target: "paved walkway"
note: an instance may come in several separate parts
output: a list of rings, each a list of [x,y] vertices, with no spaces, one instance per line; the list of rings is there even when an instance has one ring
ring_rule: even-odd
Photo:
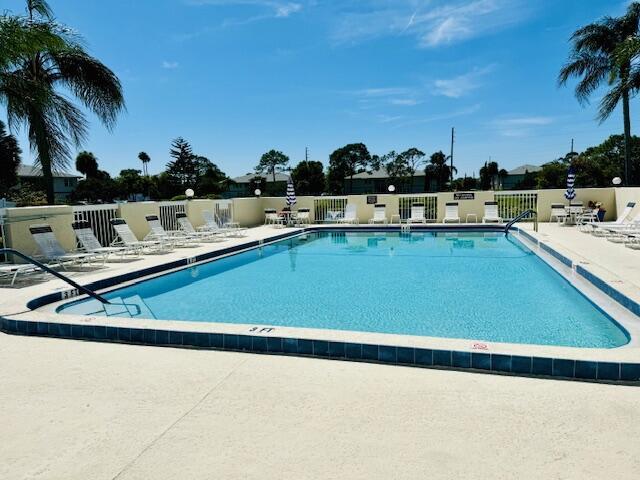
[[[30,479],[91,480],[112,479],[389,479],[636,479],[640,470],[640,389],[632,387],[545,380],[286,357],[81,342],[0,334],[0,401],[2,405],[2,427],[0,431],[0,479]]]

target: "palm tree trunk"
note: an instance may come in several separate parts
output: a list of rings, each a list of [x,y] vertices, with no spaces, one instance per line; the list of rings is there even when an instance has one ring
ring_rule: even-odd
[[[47,129],[45,123],[37,113],[33,112],[29,117],[30,130],[29,128],[29,136],[33,146],[35,145],[38,155],[38,161],[40,164],[45,184],[46,197],[48,205],[53,205],[55,202],[54,183],[53,179],[50,146],[49,140],[47,136]]]
[[[624,184],[628,186],[633,183],[632,178],[633,173],[631,163],[631,132],[629,95],[628,91],[623,94],[623,105],[624,127],[624,143],[625,147],[624,168]]]

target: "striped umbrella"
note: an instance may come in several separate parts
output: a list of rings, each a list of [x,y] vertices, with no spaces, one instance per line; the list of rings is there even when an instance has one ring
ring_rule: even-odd
[[[291,179],[290,178],[287,184],[286,197],[286,202],[288,206],[291,206],[297,203],[297,201],[294,187],[293,183]]]
[[[567,189],[564,195],[567,200],[572,200],[576,197],[576,193],[574,189],[575,180],[576,176],[573,166],[570,166],[568,171],[567,178]]]

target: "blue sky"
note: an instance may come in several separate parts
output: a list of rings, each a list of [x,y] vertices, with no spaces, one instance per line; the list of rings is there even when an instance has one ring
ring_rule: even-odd
[[[364,142],[374,154],[416,146],[429,154],[440,149],[448,153],[451,127],[456,127],[455,162],[461,175],[474,173],[490,157],[507,169],[526,163],[541,164],[569,151],[572,137],[579,151],[623,130],[619,111],[601,126],[594,120],[599,92],[585,109],[577,103],[572,88],[558,88],[555,78],[569,51],[568,38],[575,29],[604,15],[621,15],[627,2],[620,0],[273,0],[123,0],[97,1],[49,0],[59,20],[81,32],[90,51],[120,75],[128,108],[111,134],[92,118],[91,133],[85,148],[97,154],[101,167],[116,175],[122,168],[140,168],[137,155],[142,149],[151,155],[150,172],[160,172],[168,160],[169,141],[180,135],[188,139],[197,153],[207,156],[232,177],[252,171],[262,153],[274,147],[290,155],[293,164],[304,158],[305,146],[310,148],[310,158],[327,164],[330,152],[346,143]],[[22,12],[23,0],[4,0],[3,8]],[[632,130],[638,123],[638,100],[632,100]],[[27,150],[23,134],[20,143]]]

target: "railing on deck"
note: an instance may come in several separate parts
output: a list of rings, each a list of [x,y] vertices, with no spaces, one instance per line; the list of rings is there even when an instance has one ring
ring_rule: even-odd
[[[503,191],[499,192],[495,192],[495,199],[498,204],[499,215],[505,222],[513,219],[528,210],[538,211],[538,195],[536,192],[526,191]],[[533,221],[532,217],[522,221]]]
[[[88,222],[96,237],[104,247],[111,244],[115,238],[115,232],[110,223],[111,219],[118,217],[118,204],[102,204],[100,205],[83,205],[73,206],[73,211],[74,221],[84,221]]]
[[[347,204],[347,197],[333,197],[324,197],[314,198],[314,218],[317,223],[336,221],[335,220],[344,216],[344,212]]]
[[[178,213],[186,213],[186,201],[163,201],[159,202],[159,219],[162,226],[165,230],[172,231],[180,230],[176,215]]]
[[[436,222],[438,210],[437,201],[437,194],[423,194],[421,195],[411,194],[399,195],[399,212],[401,220],[405,220],[411,217],[411,208],[413,204],[420,204],[424,206],[425,218],[427,221]]]
[[[8,248],[9,246],[7,241],[6,236],[4,225],[5,209],[0,207],[0,248]],[[0,262],[4,262],[7,260],[5,255],[3,253],[0,257]]]

